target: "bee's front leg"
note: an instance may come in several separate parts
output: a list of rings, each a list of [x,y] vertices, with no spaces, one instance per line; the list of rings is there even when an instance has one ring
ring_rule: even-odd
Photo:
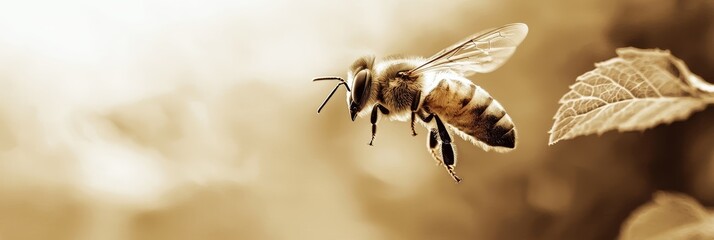
[[[379,112],[386,115],[389,114],[390,111],[386,108],[379,104],[376,104],[372,109],[370,120],[372,127],[372,132],[371,139],[369,143],[370,146],[373,146],[373,142],[375,138],[377,129],[377,125],[376,124],[378,121],[379,116]]]

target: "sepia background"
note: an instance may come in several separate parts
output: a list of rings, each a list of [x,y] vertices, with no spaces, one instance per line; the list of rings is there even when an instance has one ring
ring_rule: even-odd
[[[694,114],[690,119],[641,132],[582,137],[547,146],[548,134],[559,100],[578,75],[593,69],[593,63],[614,57],[616,47],[667,48],[707,81],[714,78],[714,2],[706,0],[647,0],[443,1],[165,1],[161,0],[97,1],[25,1],[0,2],[0,239],[105,239],[615,239],[623,222],[634,209],[650,200],[657,189],[686,193],[707,206],[714,206],[714,107]],[[318,116],[315,110],[334,85],[309,81],[316,76],[345,74],[353,59],[366,54],[403,54],[427,56],[477,31],[514,22],[529,24],[529,35],[509,62],[495,72],[471,77],[503,104],[519,129],[518,149],[506,154],[487,152],[458,139],[459,164],[457,171],[464,181],[457,185],[431,158],[426,149],[424,128],[412,138],[408,123],[381,121],[375,146],[368,146],[370,131],[368,118],[350,121],[342,89]]]

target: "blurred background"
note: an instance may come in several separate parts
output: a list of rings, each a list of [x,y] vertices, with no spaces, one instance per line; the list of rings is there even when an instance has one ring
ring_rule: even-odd
[[[714,2],[707,0],[647,0],[443,1],[295,1],[281,0],[259,1],[138,1],[29,1],[0,2],[0,239],[487,239],[615,239],[625,218],[659,189],[685,193],[708,206],[714,206],[714,108],[709,108],[683,121],[640,132],[581,137],[547,146],[548,134],[559,100],[578,75],[593,69],[593,63],[614,57],[616,47],[666,48],[689,65],[691,71],[712,82],[714,71]],[[412,138],[408,123],[381,121],[374,147],[367,146],[370,135],[369,119],[349,120],[341,89],[319,116],[315,110],[334,85],[309,81],[315,76],[344,75],[354,59],[366,54],[401,54],[427,56],[477,31],[514,22],[528,23],[531,32],[510,61],[495,72],[471,77],[503,104],[519,129],[518,149],[506,154],[486,152],[460,139],[456,142],[460,162],[456,170],[465,181],[457,185],[429,156],[424,128]]]

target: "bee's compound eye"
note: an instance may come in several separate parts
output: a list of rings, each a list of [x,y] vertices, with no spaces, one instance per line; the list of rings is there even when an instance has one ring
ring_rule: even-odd
[[[371,75],[369,69],[362,69],[355,75],[354,82],[352,88],[352,100],[360,106],[369,98],[370,91],[369,90],[371,83]]]

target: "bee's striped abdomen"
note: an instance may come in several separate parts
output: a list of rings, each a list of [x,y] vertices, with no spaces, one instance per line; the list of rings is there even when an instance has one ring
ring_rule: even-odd
[[[446,79],[440,81],[424,100],[424,106],[425,110],[438,115],[447,123],[458,130],[457,133],[464,138],[471,141],[487,150],[494,146],[498,150],[509,150],[515,148],[515,128],[513,122],[502,106],[483,89],[468,81],[463,81]]]

